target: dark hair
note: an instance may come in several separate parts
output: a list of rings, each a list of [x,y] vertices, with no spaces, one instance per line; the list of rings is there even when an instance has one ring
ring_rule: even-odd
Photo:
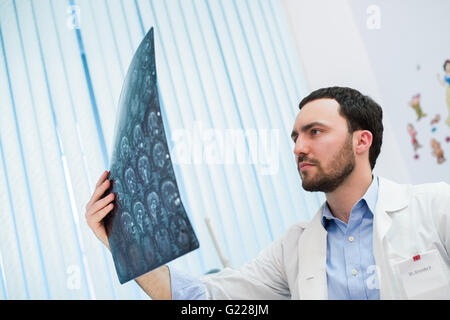
[[[367,130],[372,133],[373,139],[369,152],[369,159],[372,170],[375,166],[376,160],[380,152],[382,143],[383,128],[382,119],[382,109],[374,100],[369,97],[362,94],[358,91],[354,89],[346,87],[329,87],[316,90],[311,93],[300,102],[299,107],[300,109],[309,102],[319,99],[326,98],[333,99],[340,104],[339,112],[347,121],[349,133],[352,133],[357,130]]]
[[[449,62],[450,64],[450,59],[448,59],[444,62],[443,67],[444,71],[446,71],[446,66]]]

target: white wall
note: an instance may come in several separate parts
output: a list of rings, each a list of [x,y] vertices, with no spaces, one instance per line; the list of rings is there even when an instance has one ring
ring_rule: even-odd
[[[398,148],[405,160],[405,166],[410,173],[413,183],[420,183],[440,181],[450,182],[450,143],[446,141],[450,135],[450,126],[445,123],[449,112],[445,99],[446,88],[439,83],[436,75],[443,76],[443,64],[446,59],[450,59],[450,45],[448,33],[450,29],[450,1],[444,0],[427,1],[421,0],[402,1],[398,0],[351,0],[350,3],[355,21],[368,54],[383,100],[383,108],[390,118],[399,144]],[[439,141],[447,161],[438,164],[437,158],[432,154],[431,139]],[[418,120],[417,114],[409,104],[412,96],[420,93],[421,110],[428,115]],[[367,21],[372,14],[366,13],[369,6],[378,11],[379,28],[367,28]],[[417,139],[422,146],[415,153],[407,127],[410,122],[417,131]],[[431,125],[431,121],[438,114],[442,117],[439,123]]]
[[[392,126],[391,117],[384,106],[386,102],[385,97],[379,87],[379,79],[373,69],[373,65],[361,35],[353,13],[351,3],[344,0],[322,0],[318,1],[296,0],[281,0],[295,40],[295,44],[302,63],[308,86],[310,91],[323,87],[336,85],[352,87],[370,96],[383,106],[384,114],[384,125],[385,129],[382,149],[375,168],[375,173],[400,182],[409,183],[414,182],[405,164],[405,158],[400,151],[399,144]]]

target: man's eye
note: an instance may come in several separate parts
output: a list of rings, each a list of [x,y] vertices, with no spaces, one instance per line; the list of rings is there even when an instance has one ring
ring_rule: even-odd
[[[312,135],[316,135],[316,134],[320,133],[320,130],[316,129],[312,129],[311,132]]]

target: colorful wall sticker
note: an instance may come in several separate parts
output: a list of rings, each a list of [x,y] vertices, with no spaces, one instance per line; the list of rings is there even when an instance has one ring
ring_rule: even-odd
[[[437,163],[440,164],[444,162],[446,160],[444,156],[444,153],[439,142],[434,138],[432,138],[431,141],[431,146],[433,150],[432,155],[436,157],[437,159]]]
[[[412,97],[410,102],[409,103],[409,104],[415,111],[417,115],[417,121],[426,116],[426,113],[423,113],[420,103],[420,94],[418,93]]]
[[[450,59],[447,59],[444,63],[443,68],[445,73],[442,79],[438,73],[438,79],[441,84],[446,88],[446,102],[449,114],[447,118],[446,123],[449,127],[450,125]]]
[[[440,119],[441,119],[440,114],[436,114],[434,118],[431,120],[430,124],[432,127],[431,131],[434,132],[438,129],[437,128],[436,124],[439,123]]]
[[[418,159],[419,157],[418,152],[417,154],[417,149],[421,148],[422,146],[418,141],[416,137],[417,136],[417,132],[414,127],[410,122],[407,127],[408,132],[411,137],[411,141],[415,152],[414,159]]]

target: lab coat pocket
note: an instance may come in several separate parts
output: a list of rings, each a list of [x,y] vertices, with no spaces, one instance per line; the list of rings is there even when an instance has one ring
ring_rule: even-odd
[[[396,276],[400,283],[406,298],[409,299],[450,299],[450,285],[448,277],[448,270],[438,250],[436,248],[429,250],[405,259],[393,259],[393,264]]]

